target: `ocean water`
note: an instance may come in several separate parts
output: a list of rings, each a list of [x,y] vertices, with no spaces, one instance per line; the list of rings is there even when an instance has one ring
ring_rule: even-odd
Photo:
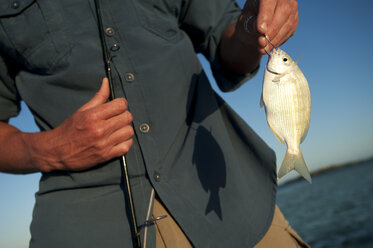
[[[347,248],[361,248],[373,247],[373,161],[369,161],[338,169],[313,176],[313,184],[311,185],[304,180],[292,182],[279,187],[277,202],[280,208],[291,225],[305,241],[309,243],[313,248],[340,247]]]

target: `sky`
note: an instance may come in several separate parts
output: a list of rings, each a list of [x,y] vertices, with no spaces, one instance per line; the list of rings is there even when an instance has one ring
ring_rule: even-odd
[[[300,146],[307,164],[311,171],[331,165],[373,157],[373,96],[373,62],[373,48],[369,47],[373,42],[373,16],[371,12],[373,8],[373,1],[367,0],[348,1],[344,0],[298,0],[300,20],[297,31],[293,37],[280,48],[285,51],[295,60],[300,57],[299,66],[308,80],[312,100],[310,128],[306,139]],[[0,247],[15,248],[27,247],[30,238],[29,227],[31,220],[35,193],[38,189],[38,181],[41,174],[21,175],[11,175],[0,173]],[[234,92],[226,93],[220,92],[212,78],[207,62],[201,58],[203,64],[214,88],[243,118],[277,154],[277,164],[281,164],[286,148],[275,137],[267,126],[264,109],[259,108],[259,104],[265,64],[269,56],[263,56],[260,70],[256,76]],[[33,132],[37,130],[32,118],[25,105],[22,105],[23,109],[20,115],[9,122],[25,132]],[[242,5],[243,1],[237,1]]]

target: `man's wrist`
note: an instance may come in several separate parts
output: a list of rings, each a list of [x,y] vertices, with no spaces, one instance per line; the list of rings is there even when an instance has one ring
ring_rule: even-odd
[[[239,20],[236,24],[232,24],[227,30],[222,39],[220,46],[220,57],[223,65],[230,71],[234,73],[243,75],[251,72],[257,68],[260,62],[261,55],[258,49],[257,38],[255,35],[247,34],[243,31],[242,23],[243,22]]]
[[[53,162],[50,158],[55,154],[52,154],[53,146],[51,147],[52,140],[49,140],[48,136],[48,132],[53,132],[51,131],[43,131],[45,132],[33,133],[23,133],[22,138],[25,149],[26,158],[27,162],[31,165],[35,172],[49,172],[53,170]]]

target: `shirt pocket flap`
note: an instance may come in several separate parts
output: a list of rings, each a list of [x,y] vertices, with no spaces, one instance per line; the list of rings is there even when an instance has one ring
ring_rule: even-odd
[[[177,5],[167,5],[163,4],[163,1],[155,0],[143,0],[136,2],[136,10],[139,17],[140,22],[145,29],[167,40],[171,40],[175,38],[178,33],[178,11]]]
[[[0,3],[0,17],[5,17],[19,14],[20,13],[34,2],[36,0],[18,0],[16,1],[4,1]]]

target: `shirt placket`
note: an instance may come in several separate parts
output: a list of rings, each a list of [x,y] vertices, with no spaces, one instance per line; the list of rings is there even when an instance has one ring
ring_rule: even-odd
[[[146,106],[141,91],[141,80],[138,80],[136,71],[129,54],[123,36],[120,32],[126,27],[120,27],[116,25],[114,21],[115,17],[115,12],[110,2],[102,1],[102,20],[105,42],[109,52],[113,86],[113,90],[116,97],[123,97],[127,99],[128,103],[128,108],[133,116],[133,126],[135,133],[134,138],[138,149],[134,150],[132,156],[125,156],[125,163],[127,164],[129,175],[136,217],[137,227],[145,226],[144,225],[148,219],[149,204],[152,204],[154,192],[149,182],[146,178],[145,162],[143,158],[143,147],[149,147],[149,145],[154,143],[151,132],[151,122],[146,114]],[[148,240],[141,229],[141,240]],[[145,245],[151,245],[151,241],[146,243],[142,242],[143,248]]]

